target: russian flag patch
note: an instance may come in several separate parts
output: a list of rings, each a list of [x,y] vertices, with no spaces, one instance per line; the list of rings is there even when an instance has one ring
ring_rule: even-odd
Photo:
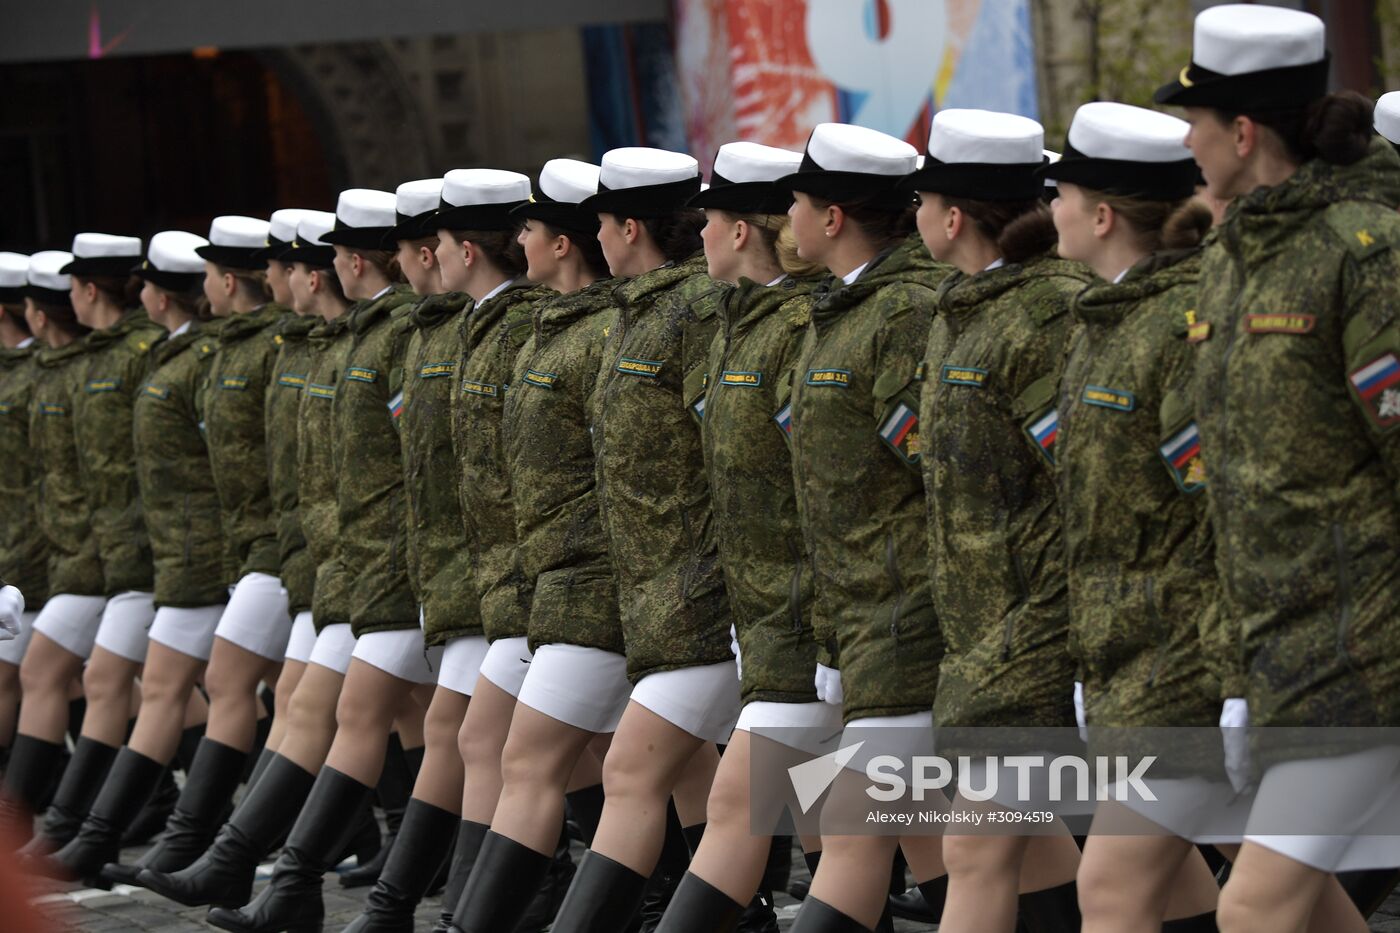
[[[1167,438],[1159,447],[1159,451],[1179,489],[1187,493],[1197,493],[1206,486],[1205,464],[1202,458],[1198,425],[1193,420],[1184,427]]]
[[[787,403],[773,416],[773,419],[784,435],[790,435],[792,428],[792,417],[791,404]]]
[[[396,420],[402,415],[404,407],[404,394],[401,389],[391,397],[387,402],[387,406],[392,418]]]
[[[878,432],[882,441],[887,445],[906,463],[917,463],[920,458],[920,443],[918,429],[919,420],[916,412],[901,400],[881,425]]]
[[[1388,429],[1400,423],[1400,362],[1394,352],[1389,352],[1352,372],[1349,377],[1352,388],[1374,425],[1382,429]]]
[[[1046,413],[1028,424],[1025,429],[1038,450],[1051,465],[1055,463],[1054,449],[1058,436],[1058,409],[1052,409]]]

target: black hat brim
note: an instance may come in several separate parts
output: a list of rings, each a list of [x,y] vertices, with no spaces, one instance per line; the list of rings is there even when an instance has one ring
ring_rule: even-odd
[[[22,302],[25,296],[25,292],[26,286],[0,286],[0,304],[16,304]]]
[[[1329,52],[1318,62],[1232,75],[1226,75],[1203,68],[1193,63],[1183,68],[1176,80],[1162,86],[1156,91],[1153,98],[1156,103],[1183,107],[1196,106],[1244,112],[1297,109],[1316,99],[1326,95],[1331,56]]]
[[[930,192],[950,197],[981,201],[1026,201],[1038,199],[1043,195],[1044,181],[1040,171],[1046,163],[947,163],[939,161],[929,156],[922,168],[904,177],[900,187],[909,192]]]
[[[608,189],[601,185],[597,193],[581,202],[580,208],[593,213],[643,219],[669,216],[686,209],[690,199],[700,192],[701,177],[697,176],[674,182],[617,189]]]
[[[792,189],[780,188],[772,182],[735,182],[731,183],[715,183],[708,189],[700,192],[688,200],[687,207],[698,209],[715,209],[748,214],[786,214],[793,202]]]
[[[255,247],[235,247],[210,244],[196,248],[195,253],[207,261],[228,269],[259,271],[265,269],[265,260],[257,257],[263,248]]]
[[[517,222],[529,219],[540,221],[554,228],[589,235],[596,235],[600,227],[598,213],[581,208],[580,204],[550,200],[539,200],[522,203],[511,210],[511,215]]]
[[[334,268],[335,251],[332,246],[313,244],[298,240],[293,246],[286,251],[280,261],[290,264],[301,263],[311,268],[322,269]]]
[[[392,250],[396,248],[396,241],[392,235],[395,228],[390,226],[381,227],[340,227],[327,232],[320,237],[325,244],[339,245],[349,248],[378,251],[383,250]]]
[[[512,216],[512,210],[529,201],[513,201],[493,204],[451,205],[444,202],[436,212],[432,221],[434,230],[465,231],[509,231],[518,226],[519,220]]]
[[[71,292],[67,290],[56,290],[32,284],[24,286],[23,292],[24,296],[37,302],[63,306],[71,306]]]
[[[281,260],[281,253],[291,248],[291,243],[269,236],[266,246],[253,252],[253,258],[262,263],[272,260]]]
[[[395,242],[410,241],[435,237],[438,228],[437,221],[438,210],[434,209],[416,215],[408,216],[400,215],[399,221],[392,229],[388,237]]]
[[[124,256],[94,257],[76,257],[58,270],[60,274],[90,277],[125,276],[130,274],[133,263],[141,261],[139,256]]]
[[[1044,168],[1040,177],[1056,182],[1063,181],[1102,193],[1143,200],[1178,201],[1193,195],[1197,182],[1198,168],[1193,159],[1159,163],[1086,157],[1067,146],[1061,160]]]
[[[201,286],[205,276],[203,272],[187,273],[167,272],[146,264],[130,270],[132,275],[172,292],[181,293],[187,293],[193,291]]]

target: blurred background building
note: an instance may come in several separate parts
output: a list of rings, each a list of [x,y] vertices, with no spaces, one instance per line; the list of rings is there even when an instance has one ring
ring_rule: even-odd
[[[1053,142],[1079,102],[1100,97],[1147,103],[1153,88],[1187,61],[1195,0],[282,0],[2,0],[0,21],[0,250],[63,247],[78,228],[148,234],[163,228],[205,229],[213,213],[266,214],[285,206],[332,207],[336,191],[353,186],[392,188],[399,182],[472,165],[509,168],[533,174],[548,157],[596,158],[615,145],[653,145],[692,151],[706,165],[720,143],[740,137],[800,149],[812,125],[825,120],[860,122],[922,144],[933,112],[943,106],[977,106],[1025,113],[1043,120]],[[1303,6],[1327,18],[1337,85],[1379,93],[1400,64],[1400,0],[1312,0]]]

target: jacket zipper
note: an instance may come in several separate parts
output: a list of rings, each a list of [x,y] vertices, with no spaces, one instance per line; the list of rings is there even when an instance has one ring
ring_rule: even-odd
[[[801,552],[796,540],[788,539],[788,546],[793,562],[793,570],[790,580],[789,606],[793,633],[799,633],[803,632],[801,605],[801,585],[802,565]]]
[[[187,492],[183,498],[183,510],[185,518],[185,531],[184,562],[187,567],[192,563],[192,517],[190,513],[190,497]]]
[[[1012,563],[1020,593],[1020,597],[1016,604],[1006,613],[1003,632],[1002,661],[1009,661],[1012,656],[1012,650],[1015,625],[1015,612],[1029,600],[1029,590],[1020,553],[1012,553]]]
[[[393,574],[398,573],[398,560],[399,556],[398,537],[397,533],[391,533],[390,539],[389,562],[388,573]],[[390,492],[389,501],[390,515],[399,516],[399,492],[396,488]]]
[[[1228,475],[1225,468],[1230,432],[1228,418],[1229,412],[1228,369],[1237,341],[1238,324],[1237,319],[1244,284],[1241,279],[1240,266],[1243,257],[1236,256],[1226,245],[1227,251],[1232,254],[1231,274],[1234,281],[1234,292],[1230,305],[1229,329],[1225,349],[1222,354],[1220,374],[1221,424],[1221,447],[1217,454],[1218,465],[1212,475],[1213,487],[1218,500],[1229,495],[1228,486],[1218,481]],[[1213,510],[1216,517],[1218,532],[1216,539],[1224,571],[1222,582],[1225,587],[1232,586],[1233,566],[1230,553],[1229,537],[1226,530],[1228,507]]]
[[[898,640],[903,603],[906,597],[906,589],[896,565],[895,545],[892,533],[887,533],[886,544],[886,553],[887,569],[895,588],[895,600],[891,616],[890,635]]]
[[[688,603],[691,599],[691,589],[695,557],[695,544],[692,539],[690,519],[686,510],[683,507],[680,511],[683,529],[683,533],[686,549],[684,573],[682,580],[682,596]]]
[[[1349,561],[1347,554],[1345,538],[1341,524],[1334,522],[1331,527],[1335,551],[1338,594],[1337,653],[1350,667],[1354,668],[1354,663],[1349,651],[1347,643],[1351,619],[1351,603]]]
[[[1163,631],[1162,621],[1156,606],[1154,580],[1150,577],[1145,580],[1145,593],[1147,613],[1154,631],[1159,632],[1163,640],[1159,647],[1147,680],[1147,687],[1154,686],[1166,658],[1170,639],[1170,632]]]

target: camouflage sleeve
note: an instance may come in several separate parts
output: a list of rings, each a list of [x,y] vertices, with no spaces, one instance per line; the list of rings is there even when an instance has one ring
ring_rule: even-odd
[[[1353,254],[1344,264],[1342,281],[1344,310],[1347,322],[1342,338],[1346,385],[1352,403],[1359,408],[1368,426],[1372,441],[1390,476],[1396,499],[1400,502],[1400,293],[1400,250],[1393,246],[1358,257]]]
[[[887,451],[898,459],[909,471],[922,478],[920,460],[922,428],[919,424],[919,401],[924,372],[924,352],[935,303],[933,292],[921,288],[902,291],[885,311],[883,324],[876,336],[873,394],[872,427]]]

